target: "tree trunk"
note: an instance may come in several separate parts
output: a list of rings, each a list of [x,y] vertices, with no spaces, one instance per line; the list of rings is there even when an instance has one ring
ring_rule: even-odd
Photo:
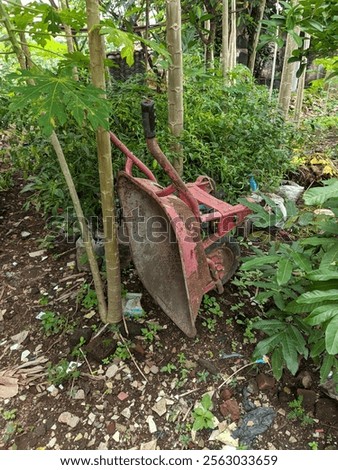
[[[74,52],[74,41],[71,27],[65,23],[63,24],[66,36],[67,49],[70,54]],[[75,65],[72,69],[73,76],[74,80],[78,81],[79,79],[78,70],[76,66]],[[67,10],[68,8],[66,0],[60,0],[61,9],[63,10]]]
[[[283,63],[283,67],[279,92],[279,105],[285,117],[289,116],[288,115],[292,89],[292,83],[294,74],[295,62],[290,63],[288,62],[292,55],[293,50],[296,48],[296,44],[294,40],[290,34],[287,34],[287,38],[286,42],[284,59]],[[294,0],[291,4],[293,6],[298,3],[298,0]]]
[[[183,150],[181,144],[177,141],[183,130],[183,120],[184,116],[183,99],[183,63],[181,39],[181,7],[180,0],[166,0],[167,32],[167,46],[172,62],[169,67],[168,74],[168,115],[169,127],[172,134],[177,140],[173,147],[176,156],[173,164],[179,175],[183,175]]]
[[[277,41],[274,45],[274,49],[272,66],[271,77],[269,92],[269,100],[271,100],[273,91],[274,82],[275,78],[276,66],[278,50],[278,48]],[[277,27],[276,35],[278,39],[279,33],[279,27]]]
[[[105,252],[107,275],[108,301],[108,311],[107,316],[104,320],[108,323],[117,323],[121,321],[122,315],[120,268],[118,248],[117,230],[115,221],[114,190],[110,141],[109,132],[100,127],[97,131],[97,147],[99,171],[102,209],[105,243]],[[93,85],[105,91],[105,72],[104,61],[105,55],[103,39],[98,28],[100,21],[98,0],[86,0],[87,20],[88,28],[90,59],[90,66]]]
[[[257,48],[259,40],[261,29],[262,21],[266,4],[266,0],[261,0],[259,4],[259,18],[257,27],[254,34],[253,47],[249,60],[249,62],[248,66],[253,75],[254,72],[254,68],[256,59]]]
[[[22,71],[23,70],[27,69],[26,58],[23,50],[19,42],[16,37],[9,17],[2,1],[0,0],[0,22],[2,22],[7,32],[9,40],[12,45],[14,53],[15,53]]]
[[[204,27],[208,32],[208,33],[205,38],[204,47],[204,60],[205,68],[206,70],[210,69],[214,67],[214,41],[212,27],[210,19],[204,22]]]
[[[237,58],[237,26],[236,5],[236,0],[231,0],[231,16],[230,14],[231,22],[230,44],[229,47],[230,51],[229,68],[231,70],[236,66]]]
[[[222,23],[222,74],[225,79],[227,73],[229,69],[229,0],[223,0]]]
[[[298,85],[297,92],[295,107],[295,114],[294,119],[297,124],[297,128],[299,126],[300,122],[300,118],[302,107],[304,94],[304,90],[306,73],[306,65],[301,76],[298,81]],[[305,50],[309,48],[310,46],[310,35],[307,33],[305,33],[304,48]],[[307,58],[306,60],[305,64],[307,62]]]

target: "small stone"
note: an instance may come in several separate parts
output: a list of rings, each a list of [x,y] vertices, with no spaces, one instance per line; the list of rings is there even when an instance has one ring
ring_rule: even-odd
[[[120,392],[117,396],[117,398],[121,401],[123,401],[127,399],[129,395],[128,393],[121,391],[123,392]]]
[[[120,423],[116,423],[116,430],[118,431],[122,434],[126,432],[127,430],[127,426],[124,425]]]
[[[98,446],[98,450],[108,450],[108,447],[106,442],[100,442],[100,444]]]
[[[152,367],[151,365],[150,372],[153,374],[157,374],[159,372],[159,368],[155,365],[153,365]]]
[[[297,441],[298,440],[294,437],[292,435],[289,439],[289,442],[292,443],[296,443]]]
[[[29,253],[29,255],[31,258],[35,258],[41,256],[45,253],[46,250],[42,249],[44,250],[40,250],[33,252]]]
[[[147,423],[149,427],[149,432],[152,434],[156,432],[157,431],[157,427],[155,422],[154,421],[153,417],[150,414],[146,420]]]
[[[240,417],[240,411],[239,406],[236,400],[234,399],[230,399],[220,404],[220,411],[222,415],[222,416],[226,417],[230,415],[232,421],[238,421]]]
[[[83,437],[84,436],[80,433],[78,433],[74,440],[74,442],[76,442],[80,441]]]
[[[143,370],[146,375],[148,375],[150,373],[150,369],[146,364],[144,367],[144,370]]]
[[[317,394],[313,390],[301,389],[297,389],[297,395],[303,397],[302,405],[305,411],[308,412],[314,412],[314,410],[315,404],[318,398]]]
[[[55,446],[56,442],[56,438],[54,437],[48,442],[47,447],[49,448],[53,448]]]
[[[167,409],[166,411],[167,400],[165,398],[161,398],[160,400],[156,402],[152,409],[157,415],[162,416],[166,413]]]
[[[156,439],[143,443],[141,443],[140,450],[156,450],[157,441]]]
[[[225,401],[229,400],[232,396],[233,394],[231,390],[227,388],[223,388],[220,393],[220,397]]]
[[[62,413],[61,413],[58,419],[58,422],[65,424],[72,428],[76,427],[80,420],[80,418],[74,415],[69,412],[64,412]]]
[[[105,375],[109,378],[113,378],[116,374],[118,372],[119,368],[116,364],[112,364],[107,370]]]
[[[267,390],[272,389],[275,387],[275,379],[271,376],[267,375],[263,373],[259,373],[256,378],[257,383],[259,390],[263,391]]]
[[[311,374],[307,371],[302,371],[297,377],[298,381],[299,379],[302,385],[305,389],[310,389],[313,381]]]
[[[116,423],[113,421],[111,422],[107,425],[106,431],[107,429],[107,433],[111,435],[115,433],[116,429]]]
[[[286,430],[285,433],[287,436],[291,436],[291,435],[290,431]]]
[[[286,415],[286,411],[282,408],[281,408],[277,410],[277,413],[280,414],[280,415],[285,417]]]
[[[254,426],[255,422],[254,424],[254,421],[250,420],[247,422],[247,426],[250,427]]]
[[[231,431],[228,429],[226,429],[216,437],[216,440],[226,445],[229,445],[234,447],[237,448],[239,444],[238,443],[238,439],[234,439],[231,434]]]
[[[23,231],[21,232],[21,236],[23,239],[27,239],[31,234],[31,233],[27,231]]]
[[[268,446],[268,450],[277,450],[275,446],[271,443],[269,441]]]
[[[125,408],[123,411],[122,409],[121,415],[125,417],[126,419],[130,419],[131,415],[131,411],[129,407]]]
[[[84,400],[85,398],[85,393],[83,389],[79,389],[79,391],[78,389],[74,396],[74,399],[80,400]]]
[[[115,442],[119,442],[120,440],[120,432],[118,431],[116,431],[112,437]]]
[[[73,270],[73,268],[74,270],[76,266],[76,262],[75,261],[71,261],[67,263],[67,267]]]
[[[93,424],[96,418],[96,415],[95,414],[91,412],[88,416],[88,424],[91,425]]]

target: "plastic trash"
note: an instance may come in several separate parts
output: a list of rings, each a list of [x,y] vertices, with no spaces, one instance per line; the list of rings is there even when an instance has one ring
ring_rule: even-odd
[[[123,312],[124,316],[132,318],[139,317],[143,315],[143,309],[140,302],[142,297],[142,294],[136,293],[127,293],[125,297],[124,299],[123,297]]]
[[[296,202],[300,195],[304,192],[305,188],[292,181],[289,181],[279,187],[278,194],[279,194],[286,199],[289,200]]]
[[[249,182],[251,190],[254,192],[258,190],[258,185],[253,175],[250,175]]]
[[[255,438],[259,435],[265,432],[272,424],[276,416],[276,412],[272,408],[264,407],[260,407],[248,412],[244,417],[241,424],[232,434],[233,438],[238,438],[241,445],[251,446]]]

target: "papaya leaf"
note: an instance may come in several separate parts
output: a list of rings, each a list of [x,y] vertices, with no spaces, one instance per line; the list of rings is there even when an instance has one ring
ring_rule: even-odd
[[[317,357],[324,352],[326,347],[325,344],[325,340],[324,338],[320,338],[311,348],[310,353],[310,357],[313,358]]]
[[[254,329],[258,329],[269,335],[272,335],[277,332],[283,330],[286,326],[285,322],[279,320],[273,319],[269,320],[260,320],[256,321],[252,324]]]
[[[336,244],[330,248],[323,256],[320,265],[320,269],[327,268],[325,267],[329,267],[332,265],[337,261],[338,257],[338,243],[334,243]]]
[[[294,325],[290,325],[287,330],[286,334],[290,334],[289,335],[294,341],[295,346],[299,354],[302,354],[306,359],[308,356],[308,350],[306,347],[306,342],[303,336],[300,332],[298,328],[297,329]]]
[[[273,350],[276,345],[280,344],[284,337],[283,332],[279,332],[269,337],[264,339],[258,343],[254,351],[254,356],[255,358],[264,356],[265,355],[272,350]]]
[[[80,127],[86,119],[95,131],[100,126],[108,130],[108,119],[110,112],[110,103],[102,95],[102,90],[90,85],[85,85],[72,79],[65,68],[58,77],[49,71],[42,74],[24,71],[18,81],[24,81],[30,79],[34,80],[35,85],[16,85],[12,90],[14,94],[9,108],[11,112],[22,111],[29,109],[36,118],[40,127],[45,135],[49,136],[56,126],[66,122],[67,116],[72,115]]]

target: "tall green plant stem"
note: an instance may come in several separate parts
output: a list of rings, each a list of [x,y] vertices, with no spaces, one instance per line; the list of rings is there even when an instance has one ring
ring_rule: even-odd
[[[103,224],[105,240],[105,250],[107,277],[108,303],[108,309],[107,316],[104,320],[108,323],[117,323],[121,321],[122,313],[120,267],[118,247],[117,230],[115,220],[114,189],[110,139],[109,132],[99,126],[96,134],[97,140],[97,149],[102,208]],[[100,21],[98,0],[86,0],[87,19],[89,42],[91,76],[93,85],[101,89],[105,92],[105,70],[104,61],[105,55],[103,38],[100,34],[99,25]]]
[[[257,48],[261,30],[262,21],[266,4],[266,0],[261,0],[259,4],[259,18],[257,27],[255,31],[253,45],[253,49],[249,59],[249,63],[248,66],[251,72],[253,73],[256,59]]]
[[[80,227],[82,236],[93,278],[98,301],[99,314],[103,321],[107,316],[107,309],[104,294],[103,286],[97,262],[91,241],[91,238],[76,190],[67,162],[58,138],[54,131],[51,136],[51,142],[56,154],[70,194]],[[0,13],[10,41],[15,52],[22,71],[27,69],[27,65],[24,54],[17,40],[11,23],[2,2],[0,0]],[[34,85],[34,81],[32,80],[27,81],[30,85]]]
[[[182,147],[178,140],[183,130],[184,109],[183,104],[183,65],[181,35],[181,5],[180,0],[166,0],[167,26],[167,45],[171,60],[168,73],[168,120],[169,128],[176,141],[173,146],[173,150],[175,154],[175,158],[173,164],[177,172],[181,175],[183,174],[183,152]]]
[[[86,220],[84,216],[79,198],[64,154],[58,138],[54,130],[51,136],[51,142],[58,159],[59,163],[69,191],[80,227],[83,240],[94,283],[96,293],[98,301],[98,307],[100,316],[103,322],[107,317],[107,309],[102,282],[92,243],[92,237],[89,231]]]

